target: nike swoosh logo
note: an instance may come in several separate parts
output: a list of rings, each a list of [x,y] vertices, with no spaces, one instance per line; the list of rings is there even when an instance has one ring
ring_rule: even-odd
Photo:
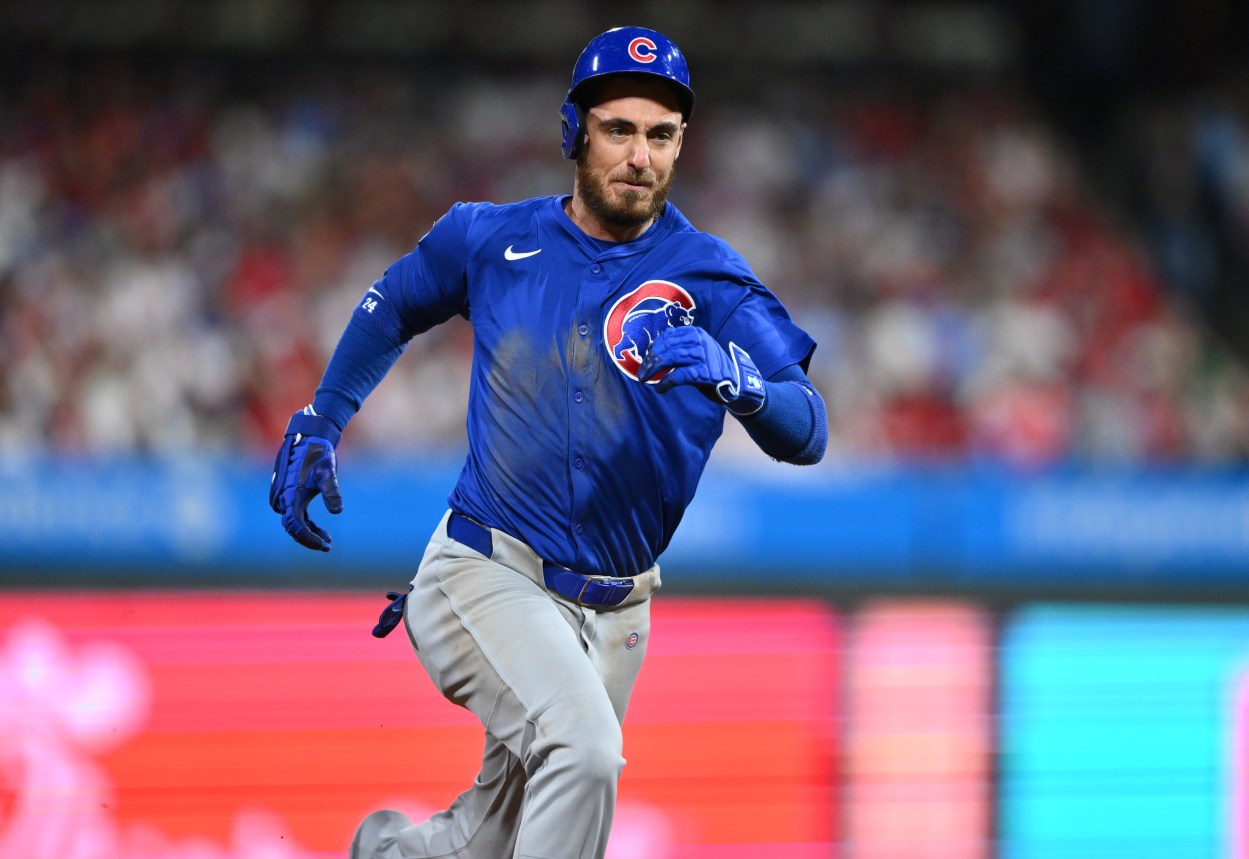
[[[513,246],[509,245],[505,250],[504,255],[505,259],[509,261],[513,261],[522,259],[533,256],[541,252],[541,248],[532,251],[522,252],[517,252],[513,250]]]
[[[366,293],[372,293],[376,294],[384,299],[384,296],[374,286],[370,286]]]

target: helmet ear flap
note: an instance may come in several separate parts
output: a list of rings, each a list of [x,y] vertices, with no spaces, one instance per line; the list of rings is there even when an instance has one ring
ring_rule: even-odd
[[[584,138],[585,113],[580,105],[570,100],[566,100],[560,109],[562,132],[562,142],[561,146],[564,157],[568,159],[576,157]]]

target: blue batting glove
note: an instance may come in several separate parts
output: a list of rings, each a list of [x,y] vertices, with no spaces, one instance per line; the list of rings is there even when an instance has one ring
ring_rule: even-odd
[[[372,630],[372,636],[379,638],[383,638],[390,634],[402,621],[408,593],[389,592],[385,595],[390,602],[380,615],[379,620]]]
[[[665,392],[678,385],[689,384],[696,386],[708,397],[723,404],[737,416],[747,416],[762,410],[766,395],[763,378],[747,352],[731,341],[727,353],[705,329],[695,326],[665,329],[653,343],[638,372],[639,381],[648,382],[661,372],[669,371],[656,382],[657,391]]]
[[[331,514],[339,514],[343,508],[336,470],[337,466],[335,448],[342,434],[331,421],[314,413],[310,407],[293,415],[287,427],[285,437],[276,457],[269,498],[272,509],[281,515],[283,527],[300,544],[310,549],[329,552],[332,540],[330,535],[315,524],[307,515],[308,504],[318,495],[322,495],[327,509]]]

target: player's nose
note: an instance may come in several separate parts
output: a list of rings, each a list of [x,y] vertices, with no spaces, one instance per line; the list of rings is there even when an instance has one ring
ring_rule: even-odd
[[[640,170],[649,167],[650,159],[650,151],[649,142],[643,139],[639,141],[635,141],[631,147],[628,161],[629,165],[636,170]]]

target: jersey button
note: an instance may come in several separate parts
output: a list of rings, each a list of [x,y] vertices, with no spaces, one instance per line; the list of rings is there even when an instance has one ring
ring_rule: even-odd
[[[602,269],[602,265],[595,263],[589,268],[593,274],[597,274],[601,273]]]
[[[574,461],[574,467],[579,470],[583,469],[585,465],[584,459],[578,456]]]
[[[589,327],[585,324],[581,324],[578,329],[580,335],[584,336],[588,335],[589,331]]]
[[[579,535],[584,533],[584,526],[581,524],[577,524],[574,529],[577,534]]]
[[[576,391],[573,396],[575,402],[580,403],[584,400],[584,394],[580,391]]]

